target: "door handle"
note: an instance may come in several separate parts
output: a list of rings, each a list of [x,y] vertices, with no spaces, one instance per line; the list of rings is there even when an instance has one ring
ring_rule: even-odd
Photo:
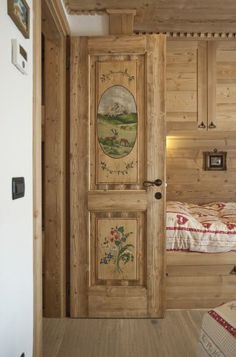
[[[215,129],[216,127],[216,125],[212,122],[211,122],[208,127],[210,129]]]
[[[198,125],[198,128],[203,129],[207,128],[206,127],[206,126],[203,121]]]
[[[230,274],[235,275],[236,275],[236,266],[234,266],[232,270],[231,269]]]
[[[162,180],[161,179],[157,179],[154,181],[144,181],[143,184],[144,187],[159,186],[163,185],[162,184]]]

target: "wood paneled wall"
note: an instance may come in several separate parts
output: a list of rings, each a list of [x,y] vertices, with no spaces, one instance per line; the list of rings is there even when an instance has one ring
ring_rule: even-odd
[[[216,122],[218,130],[235,130],[236,116],[236,45],[235,41],[223,41],[221,42],[217,42],[216,46],[215,55],[215,78],[214,80],[216,89],[214,94],[213,101],[213,106],[215,106],[215,111],[213,111],[213,118],[216,117]]]
[[[224,138],[216,139],[212,138],[168,137],[167,140],[167,200],[174,200],[198,203],[205,203],[218,200],[223,201],[236,201],[236,138]],[[211,151],[216,148],[219,151],[227,151],[227,171],[203,171],[203,151]]]
[[[187,115],[190,117],[196,117],[197,107],[197,53],[198,41],[187,42],[181,41],[169,41],[167,45],[167,108],[168,120],[170,121],[177,118],[184,121]],[[188,113],[185,115],[181,114],[183,113]],[[180,115],[181,119],[178,118]]]

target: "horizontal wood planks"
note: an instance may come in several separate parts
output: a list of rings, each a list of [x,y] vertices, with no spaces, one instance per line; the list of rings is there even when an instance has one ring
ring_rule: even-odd
[[[236,295],[236,276],[219,275],[218,272],[216,276],[192,276],[168,277],[167,282],[166,294],[167,298],[167,308],[174,309],[211,308],[231,300],[234,300]],[[197,275],[197,269],[195,274]]]
[[[167,308],[181,308],[208,308],[216,306],[230,300],[235,299],[236,293],[236,274],[230,274],[235,265],[236,257],[236,253],[234,252],[213,254],[208,254],[188,252],[167,252],[167,288],[166,292],[167,300]]]
[[[117,41],[116,36],[102,37],[90,37],[88,40],[88,50],[91,55],[98,55],[117,54],[135,54],[135,55],[139,54],[143,54],[146,50],[146,36],[138,36],[135,35],[131,36],[122,36],[123,42]],[[102,38],[102,47],[100,41],[96,41]]]
[[[134,286],[115,287],[113,286],[106,286],[104,287],[93,287],[89,289],[89,296],[90,312],[91,316],[102,317],[126,317],[128,316],[141,317],[145,316],[147,309],[147,289]]]
[[[136,31],[155,32],[171,31],[184,32],[219,32],[223,31],[228,32],[235,31],[235,26],[236,22],[234,17],[236,5],[234,0],[224,0],[224,2],[217,0],[194,0],[186,2],[186,0],[171,0],[167,1],[159,0],[124,0],[120,1],[114,0],[85,0],[64,0],[69,12],[78,14],[85,13],[105,13],[106,9],[137,9],[137,15],[134,22],[134,28]]]
[[[236,180],[236,139],[223,138],[219,139],[205,138],[188,138],[168,137],[167,144],[167,200],[174,200],[198,203],[206,203],[212,201],[236,201],[236,188],[235,184]],[[227,171],[203,171],[203,151],[213,151],[215,148],[219,151],[227,151]]]
[[[167,265],[170,266],[178,266],[180,265],[185,266],[183,265],[192,266],[213,266],[217,264],[220,265],[232,265],[236,264],[236,252],[218,253],[214,253],[208,254],[193,252],[173,252],[169,251],[168,253],[167,251]]]
[[[107,191],[105,192],[97,190],[88,192],[88,209],[92,211],[100,211],[104,210],[115,211],[119,210],[119,209],[127,211],[134,211],[132,210],[141,211],[145,211],[147,208],[147,202],[146,191],[142,190],[136,191],[129,191],[129,195],[126,190],[122,191],[123,190],[112,192],[114,191]],[[101,197],[102,199],[102,206],[101,203]]]

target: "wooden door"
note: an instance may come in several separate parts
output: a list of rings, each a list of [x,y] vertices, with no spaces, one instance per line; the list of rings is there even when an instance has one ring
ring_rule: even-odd
[[[165,178],[165,36],[150,35],[148,36],[132,36],[93,38],[72,38],[71,60],[71,191],[71,316],[76,317],[88,316],[95,317],[162,317],[164,310],[164,273],[165,237],[164,230]],[[144,188],[143,181],[161,179],[162,185]],[[157,191],[162,195],[162,199],[155,199],[154,195]]]

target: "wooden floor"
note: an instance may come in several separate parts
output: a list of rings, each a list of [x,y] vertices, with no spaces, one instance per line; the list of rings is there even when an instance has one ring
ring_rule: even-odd
[[[167,311],[165,319],[161,320],[145,319],[44,319],[44,350],[43,357],[196,357],[196,349],[202,318],[205,311],[199,310],[195,310],[189,311],[185,310]]]

